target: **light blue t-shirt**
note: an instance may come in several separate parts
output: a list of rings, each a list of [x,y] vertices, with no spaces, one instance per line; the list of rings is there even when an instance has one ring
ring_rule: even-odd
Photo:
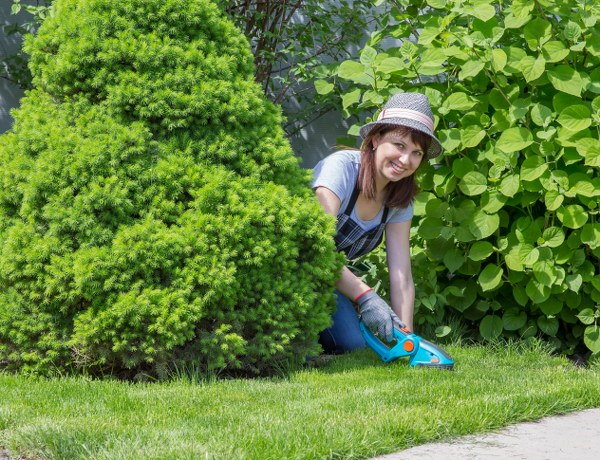
[[[342,214],[345,210],[350,200],[359,172],[361,151],[351,150],[343,150],[333,153],[322,160],[313,168],[313,174],[312,189],[322,186],[327,188],[337,195],[341,202],[340,209],[338,215]],[[413,206],[412,202],[407,208],[389,208],[387,222],[389,223],[409,221],[413,216]],[[351,218],[356,222],[365,230],[369,230],[375,227],[380,223],[383,212],[383,206],[373,220],[363,220],[358,217],[354,208],[351,213]]]

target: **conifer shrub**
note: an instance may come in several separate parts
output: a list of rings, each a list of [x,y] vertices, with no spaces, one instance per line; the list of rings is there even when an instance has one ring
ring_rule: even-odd
[[[317,351],[316,335],[329,324],[334,304],[333,287],[343,261],[333,246],[334,221],[323,213],[309,186],[309,172],[302,170],[282,132],[280,110],[266,100],[253,80],[252,57],[246,40],[209,0],[56,0],[55,13],[26,44],[35,87],[24,96],[12,130],[0,138],[0,360],[7,368],[45,374],[84,368],[89,372],[128,375],[144,372],[160,375],[172,365],[191,362],[203,369],[236,370],[253,373],[268,372],[284,360],[299,359]]]

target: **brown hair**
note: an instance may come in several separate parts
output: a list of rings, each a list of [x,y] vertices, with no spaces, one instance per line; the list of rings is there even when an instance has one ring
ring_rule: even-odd
[[[359,189],[368,200],[375,200],[376,196],[376,184],[375,153],[372,142],[373,138],[377,135],[382,135],[390,131],[396,131],[404,136],[409,135],[412,142],[416,144],[426,153],[431,145],[431,136],[409,127],[394,125],[387,125],[383,124],[374,126],[364,140],[360,148],[361,154],[361,167],[359,172],[358,185]],[[404,208],[410,205],[419,190],[415,180],[414,173],[413,175],[404,178],[397,182],[390,182],[385,186],[384,203],[386,207]],[[427,154],[425,153],[419,167],[427,160]]]

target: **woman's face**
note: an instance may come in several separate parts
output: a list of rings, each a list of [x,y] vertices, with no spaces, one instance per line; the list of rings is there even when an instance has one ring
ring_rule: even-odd
[[[402,135],[396,130],[392,130],[375,136],[372,141],[375,152],[375,164],[380,183],[396,182],[413,174],[419,166],[425,154],[423,150],[419,145],[412,142],[410,138],[410,134]]]

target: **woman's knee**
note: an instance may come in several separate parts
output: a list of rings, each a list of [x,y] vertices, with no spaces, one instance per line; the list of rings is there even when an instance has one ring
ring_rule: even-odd
[[[328,329],[335,344],[336,349],[340,352],[352,351],[367,346],[359,326],[359,319],[353,304],[348,298],[336,290],[337,300],[337,308],[333,318],[333,325]]]
[[[363,348],[367,346],[362,334],[345,334],[337,339],[336,343],[339,349],[340,349],[344,352],[348,352]]]

